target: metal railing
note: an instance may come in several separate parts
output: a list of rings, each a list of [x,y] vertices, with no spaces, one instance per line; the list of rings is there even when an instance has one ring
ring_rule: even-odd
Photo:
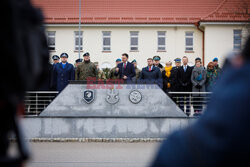
[[[207,105],[210,100],[210,95],[211,97],[212,92],[168,92],[169,95],[172,99],[180,108],[184,112],[189,116],[189,115],[194,116],[199,116],[205,110]]]
[[[200,114],[205,109],[207,104],[210,100],[210,95],[213,93],[209,92],[169,92],[168,94],[172,99],[185,113],[189,110],[189,114],[194,115],[198,111]],[[58,92],[56,91],[28,91],[30,92],[26,92],[25,101],[25,115],[34,115],[36,116],[40,114],[54,99],[58,94]]]
[[[25,115],[36,115],[36,116],[40,114],[54,99],[57,96],[58,92],[56,91],[28,91],[30,92],[26,92],[25,101]]]

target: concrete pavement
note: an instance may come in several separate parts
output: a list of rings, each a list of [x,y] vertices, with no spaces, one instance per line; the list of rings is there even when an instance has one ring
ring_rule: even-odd
[[[100,142],[95,143],[67,142],[31,142],[30,144],[33,156],[29,162],[27,166],[30,167],[145,167],[149,166],[152,160],[160,143],[153,142],[151,143],[146,142],[138,143],[104,143]]]

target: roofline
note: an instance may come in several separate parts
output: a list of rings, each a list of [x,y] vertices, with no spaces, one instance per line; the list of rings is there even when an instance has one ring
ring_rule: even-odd
[[[211,22],[203,21],[205,22],[201,21],[200,22],[200,26],[211,25],[241,25],[250,24],[249,22]]]
[[[195,25],[190,23],[188,24],[81,24],[82,27],[195,27]],[[45,24],[47,23],[43,24],[47,27],[77,27],[80,25],[78,24]]]

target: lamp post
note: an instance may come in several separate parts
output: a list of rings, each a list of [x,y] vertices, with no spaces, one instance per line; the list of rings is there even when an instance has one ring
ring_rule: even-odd
[[[79,27],[78,40],[78,55],[80,60],[80,53],[81,55],[80,50],[80,41],[81,37],[80,39],[81,31],[81,0],[79,0]]]

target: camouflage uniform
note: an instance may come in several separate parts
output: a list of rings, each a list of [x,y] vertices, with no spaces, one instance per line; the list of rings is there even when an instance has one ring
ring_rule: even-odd
[[[101,79],[106,80],[107,79],[105,74],[104,71],[103,71],[99,69],[98,72],[98,78],[96,79]]]
[[[120,77],[116,76],[115,75],[116,67],[115,67],[111,69],[109,73],[109,79],[118,79]]]
[[[79,64],[76,69],[75,74],[75,80],[87,80],[88,77],[97,77],[98,72],[94,63],[90,62],[83,62]]]
[[[136,79],[139,79],[141,71],[140,69],[136,67],[135,70],[136,74],[135,78],[136,76]]]

